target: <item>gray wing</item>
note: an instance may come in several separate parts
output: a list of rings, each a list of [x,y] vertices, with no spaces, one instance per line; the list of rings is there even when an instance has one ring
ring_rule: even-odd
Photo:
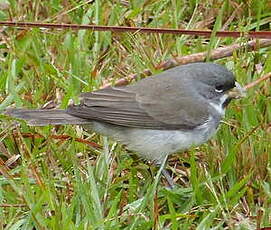
[[[124,87],[111,87],[89,93],[83,93],[81,96],[81,103],[78,105],[70,105],[67,112],[72,115],[81,118],[94,120],[127,127],[150,129],[169,130],[189,129],[194,128],[208,121],[209,113],[207,106],[200,100],[194,100],[191,103],[190,95],[186,95],[185,90],[181,94],[181,100],[177,99],[180,98],[178,92],[176,94],[176,85],[168,84],[165,91],[164,85],[156,84],[156,91],[146,91],[141,86],[146,81],[140,81],[140,84],[136,84]],[[148,85],[147,89],[153,85],[146,82]]]

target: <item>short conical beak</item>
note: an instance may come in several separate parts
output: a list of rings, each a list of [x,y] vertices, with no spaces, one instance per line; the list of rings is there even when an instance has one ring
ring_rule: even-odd
[[[228,94],[229,98],[234,99],[242,98],[246,96],[246,92],[245,88],[241,87],[241,85],[237,82],[235,82],[235,87],[227,92],[227,96]]]

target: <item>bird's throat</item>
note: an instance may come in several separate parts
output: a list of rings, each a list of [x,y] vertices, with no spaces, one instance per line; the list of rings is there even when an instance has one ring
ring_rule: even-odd
[[[223,95],[214,102],[210,102],[210,105],[222,116],[224,116],[225,112],[225,108],[229,103],[231,100],[231,98],[227,95],[225,94]]]

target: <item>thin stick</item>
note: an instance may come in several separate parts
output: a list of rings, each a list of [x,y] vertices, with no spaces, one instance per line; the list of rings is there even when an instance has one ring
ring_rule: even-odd
[[[226,57],[232,56],[234,52],[236,52],[242,49],[246,49],[246,51],[258,50],[256,49],[267,47],[271,45],[271,39],[262,39],[258,40],[254,39],[256,40],[249,41],[245,43],[238,43],[223,47],[220,47],[211,51],[210,58],[210,60],[215,60],[220,59]],[[175,66],[184,64],[198,62],[202,62],[206,59],[208,52],[199,52],[201,53],[197,53],[185,56],[181,56],[173,58],[163,62],[156,67],[159,69],[166,69],[171,68]]]
[[[270,72],[266,74],[262,77],[258,79],[257,79],[254,81],[250,83],[243,87],[246,89],[246,90],[255,86],[261,82],[267,80],[269,78],[271,78],[271,72]]]
[[[116,26],[90,25],[68,24],[47,23],[31,22],[24,22],[4,21],[0,21],[0,26],[18,27],[25,28],[48,28],[50,29],[55,28],[60,29],[87,30],[85,29],[96,31],[100,31],[123,32],[130,32],[151,33],[168,34],[195,35],[199,36],[210,37],[213,31],[209,30],[188,30],[182,29],[160,28],[152,28],[138,27]],[[236,38],[240,37],[255,38],[271,38],[271,31],[251,31],[247,32],[235,31],[217,31],[216,34],[217,37],[232,37]]]

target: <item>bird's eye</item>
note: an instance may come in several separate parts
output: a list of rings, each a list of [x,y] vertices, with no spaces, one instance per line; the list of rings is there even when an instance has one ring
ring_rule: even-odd
[[[217,86],[215,89],[215,90],[217,93],[221,93],[225,90],[223,90],[223,86]]]

